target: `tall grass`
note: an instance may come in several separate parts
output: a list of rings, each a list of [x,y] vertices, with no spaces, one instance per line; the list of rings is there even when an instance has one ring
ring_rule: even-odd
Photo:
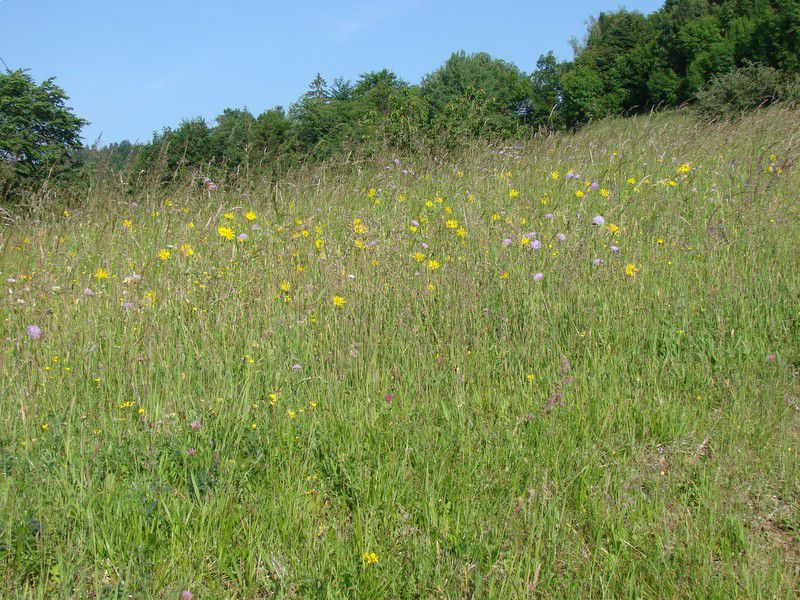
[[[27,598],[172,598],[189,589],[195,598],[478,597],[796,597],[800,591],[800,455],[798,451],[800,340],[798,113],[774,107],[735,123],[708,125],[677,113],[600,122],[577,133],[530,142],[523,148],[475,147],[455,160],[325,164],[245,195],[232,182],[211,193],[194,184],[130,198],[117,186],[98,180],[82,205],[55,215],[38,212],[1,230],[0,462],[0,596]]]

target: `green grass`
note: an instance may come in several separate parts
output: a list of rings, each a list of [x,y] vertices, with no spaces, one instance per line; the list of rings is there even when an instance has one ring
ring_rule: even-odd
[[[102,180],[66,215],[35,214],[5,227],[1,233],[0,368],[0,597],[175,598],[186,588],[197,598],[797,597],[800,592],[800,268],[800,179],[794,161],[800,152],[800,113],[775,108],[733,124],[703,125],[688,115],[666,114],[597,123],[574,135],[539,140],[506,152],[481,146],[446,164],[404,156],[399,168],[361,163],[322,165],[281,183],[276,206],[265,188],[243,197],[226,181],[211,196],[191,186],[132,200]],[[249,233],[245,242],[224,240],[217,228]],[[544,244],[537,252],[519,241],[532,230]],[[33,323],[44,332],[39,340],[25,334]],[[595,214],[606,218],[603,228],[588,223]]]

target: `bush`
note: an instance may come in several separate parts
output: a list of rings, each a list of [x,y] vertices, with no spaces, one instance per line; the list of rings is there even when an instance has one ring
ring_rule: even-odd
[[[697,94],[697,107],[705,116],[713,118],[727,118],[739,116],[744,112],[786,98],[786,89],[782,75],[778,70],[762,65],[751,63],[745,66],[713,78],[707,86]]]

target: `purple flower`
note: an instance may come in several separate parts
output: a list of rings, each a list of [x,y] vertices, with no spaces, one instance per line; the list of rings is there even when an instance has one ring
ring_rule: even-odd
[[[506,247],[512,244],[512,240],[508,238],[504,239],[503,238],[502,245]]]
[[[593,261],[593,265],[596,267],[602,266],[606,264],[604,260],[600,258],[595,258]]]
[[[183,590],[180,596],[180,600],[192,600],[193,597],[192,593],[188,590]]]
[[[122,306],[125,310],[127,310],[131,309],[133,305],[132,304],[130,301],[127,301],[123,303]]]
[[[401,173],[404,175],[408,174],[409,171],[407,169],[403,169],[402,168]]]
[[[557,233],[556,236],[557,239],[562,242],[566,240],[566,238],[565,234],[561,233]]]
[[[385,401],[390,404],[393,401],[394,395],[390,393],[388,393],[384,395],[384,397]]]
[[[602,216],[598,215],[596,215],[591,219],[590,223],[594,225],[601,226],[605,224],[605,220]]]
[[[771,363],[774,363],[776,359],[775,355],[773,354],[769,354],[767,357],[767,361]]]
[[[419,222],[416,220],[412,220],[411,223],[414,227],[419,227]]]
[[[194,447],[190,447],[187,452],[188,455],[192,457],[196,455],[196,450]]]
[[[27,335],[32,338],[37,340],[41,338],[43,333],[41,329],[38,325],[31,325],[27,327]]]
[[[542,244],[540,240],[534,240],[530,242],[530,247],[535,250],[539,250],[540,249]]]
[[[298,371],[302,368],[300,364],[299,363],[295,363],[292,367],[292,368],[294,371]]]
[[[201,424],[199,420],[193,420],[190,424],[190,428],[194,431],[199,431],[201,427]]]
[[[620,248],[617,246],[612,244],[612,245],[609,246],[609,250],[613,253],[618,254],[620,253]]]
[[[590,186],[589,186],[592,191],[593,189],[593,191],[598,189],[599,185],[596,181],[593,181]]]
[[[96,295],[94,291],[93,291],[89,288],[87,287],[83,289],[83,295],[87,297],[93,297]]]
[[[531,239],[536,237],[536,232],[529,232],[525,234],[525,236],[527,239]]]
[[[422,248],[427,250],[429,247],[427,243],[423,242],[422,241],[421,246]]]
[[[576,177],[576,175],[573,171],[569,171],[568,173],[567,171],[566,178],[567,180],[571,180]]]
[[[249,237],[246,233],[242,233],[237,236],[237,240],[241,242],[243,242],[250,238]]]
[[[401,161],[397,158],[395,158],[394,157],[393,162],[395,166],[399,166],[400,162]]]
[[[538,282],[542,280],[544,275],[540,271],[533,276],[533,278],[534,282]]]
[[[255,231],[259,229],[259,225],[257,223],[253,223],[251,226],[251,230]]]
[[[548,213],[545,215],[545,219],[550,220],[552,221],[554,217],[553,213]]]

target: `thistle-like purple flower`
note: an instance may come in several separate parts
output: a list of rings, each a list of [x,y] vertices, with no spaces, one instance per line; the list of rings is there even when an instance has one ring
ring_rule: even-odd
[[[594,225],[601,226],[605,224],[605,220],[602,216],[598,215],[596,215],[591,219],[590,223]]]
[[[199,420],[193,420],[190,424],[190,428],[194,431],[199,431],[201,427],[201,424]]]
[[[604,260],[600,258],[596,258],[593,260],[593,264],[595,267],[599,267],[602,266],[606,264]]]
[[[539,272],[533,276],[533,278],[534,282],[538,282],[542,280],[544,276],[543,273]]]
[[[43,334],[41,329],[37,324],[28,326],[26,331],[28,336],[32,338],[37,340],[41,338]]]
[[[503,239],[502,242],[503,246],[506,247],[512,244],[512,240],[509,238],[505,238],[507,239]]]
[[[559,232],[559,233],[556,234],[556,238],[560,241],[562,242],[566,240],[566,238],[565,234]]]
[[[535,250],[539,250],[541,247],[541,241],[539,240],[533,239],[530,244],[531,248]]]
[[[552,221],[554,217],[553,213],[549,213],[545,214],[544,218]]]
[[[618,254],[620,253],[620,248],[617,246],[612,244],[612,245],[609,246],[609,250],[613,253]]]

